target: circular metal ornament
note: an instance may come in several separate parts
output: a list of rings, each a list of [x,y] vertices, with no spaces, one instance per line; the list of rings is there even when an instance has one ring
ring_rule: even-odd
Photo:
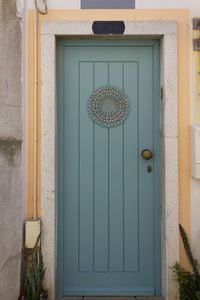
[[[124,92],[120,89],[116,87],[112,86],[108,86],[97,89],[92,95],[89,100],[88,106],[88,110],[91,117],[96,123],[107,128],[116,126],[120,124],[127,118],[129,111],[129,103],[128,98]]]

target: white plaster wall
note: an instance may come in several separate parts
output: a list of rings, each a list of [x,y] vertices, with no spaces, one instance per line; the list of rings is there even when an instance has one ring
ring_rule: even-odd
[[[190,8],[192,16],[193,15],[198,14],[198,10],[195,9],[198,8],[200,9],[200,4],[199,0],[157,0],[136,0],[136,8],[139,9],[165,9],[170,8],[174,9],[179,8]]]
[[[47,0],[47,4],[49,9],[80,9],[80,0]],[[34,4],[35,0],[23,0],[27,2],[27,8],[29,9],[34,8]],[[43,7],[42,3],[44,2],[41,0],[37,0],[38,5],[41,9]]]
[[[18,18],[22,18],[23,17],[24,9],[24,1],[22,0],[16,0],[16,15]]]

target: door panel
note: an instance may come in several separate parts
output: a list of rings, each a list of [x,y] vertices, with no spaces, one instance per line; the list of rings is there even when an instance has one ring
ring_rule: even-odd
[[[80,107],[79,122],[80,122],[79,133],[79,179],[78,177],[79,183],[79,246],[78,244],[79,252],[79,271],[93,271],[93,243],[94,245],[93,236],[93,194],[94,190],[93,183],[93,159],[94,154],[93,147],[93,123],[88,117],[88,113],[86,103],[87,98],[88,100],[88,92],[93,91],[93,63],[87,62],[81,62],[80,65],[80,104],[79,102]]]
[[[59,41],[58,47],[58,159],[58,296],[79,295],[159,295],[160,291],[159,282],[160,255],[155,258],[155,246],[159,244],[159,200],[154,196],[159,194],[159,175],[159,100],[157,91],[159,90],[159,57],[158,53],[159,45],[156,41]],[[95,123],[91,118],[88,112],[88,102],[91,95],[96,89],[108,85],[117,87],[123,90],[129,98],[130,111],[126,120],[118,126],[109,128],[103,127]],[[142,150],[147,148],[156,153],[150,161],[145,161],[141,156]],[[147,165],[152,165],[152,173],[147,172]],[[160,253],[160,247],[156,253]]]

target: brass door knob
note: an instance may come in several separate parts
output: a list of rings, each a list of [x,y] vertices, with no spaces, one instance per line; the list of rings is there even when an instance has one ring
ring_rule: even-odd
[[[150,160],[151,159],[153,155],[151,151],[148,149],[144,149],[141,154],[143,158],[143,159],[148,160]]]

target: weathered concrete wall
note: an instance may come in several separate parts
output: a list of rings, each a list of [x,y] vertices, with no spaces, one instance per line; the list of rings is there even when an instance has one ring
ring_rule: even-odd
[[[12,300],[17,299],[20,287],[20,271],[21,259],[22,237],[22,221],[23,217],[22,194],[22,180],[21,176],[22,172],[21,146],[22,136],[22,103],[21,70],[21,19],[16,17],[16,0],[0,0],[0,299]]]

